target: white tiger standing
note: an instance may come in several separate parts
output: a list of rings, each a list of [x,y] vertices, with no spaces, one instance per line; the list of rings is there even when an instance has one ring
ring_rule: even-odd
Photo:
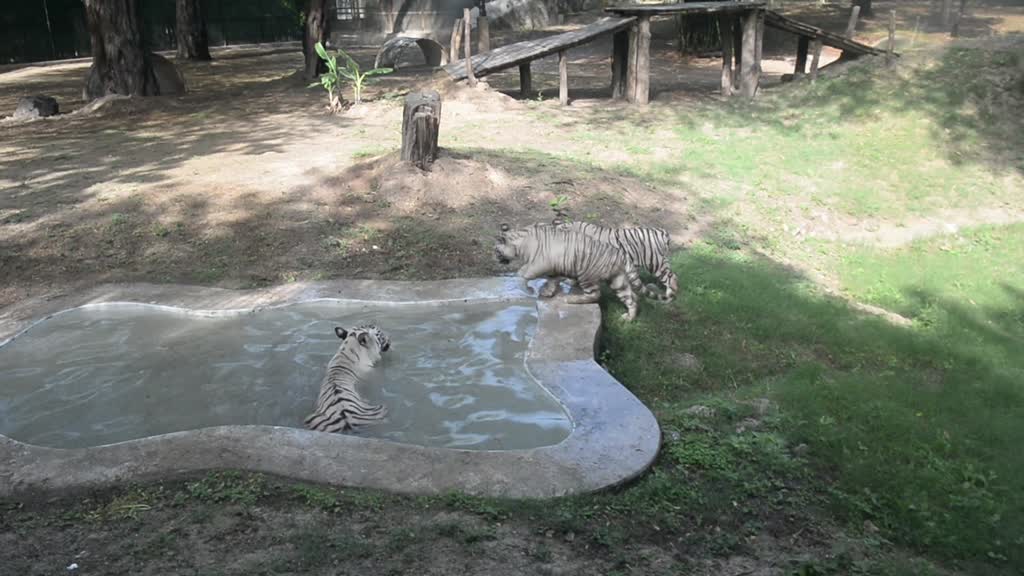
[[[357,385],[373,368],[390,347],[390,338],[376,326],[365,325],[349,330],[339,327],[334,328],[336,335],[343,340],[338,350],[329,363],[313,412],[304,420],[308,429],[324,432],[346,432],[356,427],[377,423],[387,416],[386,406],[369,404],[357,393]]]
[[[622,317],[629,322],[637,315],[637,301],[633,290],[643,291],[644,287],[634,266],[625,253],[615,245],[603,242],[580,232],[559,229],[548,225],[537,225],[511,230],[507,224],[503,224],[495,248],[496,256],[499,262],[506,264],[513,260],[524,260],[523,264],[517,273],[526,280],[553,276],[574,278],[583,291],[583,295],[571,295],[566,302],[573,304],[596,303],[600,297],[600,282],[606,281],[626,307],[627,311]]]

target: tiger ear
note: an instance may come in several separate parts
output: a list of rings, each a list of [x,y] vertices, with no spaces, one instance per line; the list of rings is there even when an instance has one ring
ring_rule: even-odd
[[[510,226],[506,223],[502,223],[500,228],[502,232],[507,232],[510,230]]]
[[[338,338],[342,339],[344,340],[347,336],[347,330],[341,327],[335,327],[335,332]]]
[[[364,332],[359,334],[357,338],[360,345],[364,347],[368,346],[369,340],[368,334]]]

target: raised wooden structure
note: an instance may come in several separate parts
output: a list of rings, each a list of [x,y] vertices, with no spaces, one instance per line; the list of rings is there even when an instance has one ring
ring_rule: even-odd
[[[421,169],[429,170],[430,165],[437,159],[439,127],[441,112],[441,100],[437,91],[414,92],[407,95],[404,101],[402,135],[401,160],[409,161]]]
[[[630,28],[629,41],[629,51],[626,77],[625,96],[628,101],[645,105],[649,101],[650,83],[650,22],[652,18],[659,17],[701,15],[719,15],[723,41],[723,60],[722,89],[724,96],[738,92],[751,99],[756,92],[761,72],[760,56],[763,33],[765,3],[760,1],[732,1],[674,3],[670,4],[634,4],[609,7],[604,10],[615,15],[637,18]]]
[[[814,56],[810,73],[813,78],[817,75],[817,63],[819,58],[821,46],[829,46],[842,51],[841,60],[848,60],[864,55],[883,55],[886,51],[855,41],[850,36],[856,23],[856,18],[859,11],[852,14],[847,27],[847,36],[826,31],[822,29],[784,16],[774,11],[766,11],[766,25],[798,35],[798,47],[794,74],[798,76],[805,74],[809,50],[814,49]]]
[[[560,99],[564,104],[568,102],[568,79],[566,53],[570,48],[587,43],[605,34],[614,33],[624,29],[634,22],[634,18],[606,17],[579,29],[534,40],[520,42],[496,48],[487,53],[479,54],[470,58],[473,73],[476,78],[518,66],[520,70],[520,84],[522,95],[527,96],[532,90],[532,77],[530,67],[530,62],[556,53],[560,54]],[[468,78],[466,62],[462,59],[450,63],[443,68],[456,81]]]

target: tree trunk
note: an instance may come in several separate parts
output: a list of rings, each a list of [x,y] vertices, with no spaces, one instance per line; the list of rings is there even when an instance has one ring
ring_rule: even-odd
[[[91,100],[110,94],[137,96],[157,95],[159,90],[148,51],[143,41],[142,30],[142,21],[138,0],[85,0],[86,16],[91,39],[93,65],[84,92],[85,100]]]
[[[436,91],[431,90],[422,92],[414,92],[407,95],[404,102],[402,134],[401,160],[409,161],[421,169],[429,170],[431,164],[436,160],[438,153],[438,140],[441,111],[441,100],[439,95]]]
[[[854,0],[854,5],[860,7],[859,16],[863,18],[869,18],[873,17],[872,0]]]
[[[304,71],[306,80],[311,81],[318,77],[320,73],[326,71],[326,66],[316,53],[314,45],[318,42],[325,43],[328,33],[326,0],[309,0],[307,4],[303,48],[305,63]]]
[[[206,21],[206,16],[202,0],[176,0],[176,24],[177,58],[202,61],[210,60],[211,56],[209,51]]]

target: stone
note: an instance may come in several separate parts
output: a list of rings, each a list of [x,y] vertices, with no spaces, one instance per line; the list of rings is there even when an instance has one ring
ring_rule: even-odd
[[[681,369],[694,372],[698,372],[702,370],[702,364],[698,358],[694,355],[689,353],[677,353],[672,356],[674,364]]]
[[[55,98],[49,96],[39,95],[20,98],[13,116],[16,119],[27,119],[53,116],[59,113],[59,107]]]
[[[695,416],[702,418],[714,418],[716,412],[712,407],[697,404],[699,405],[694,405],[684,410],[684,414]]]

